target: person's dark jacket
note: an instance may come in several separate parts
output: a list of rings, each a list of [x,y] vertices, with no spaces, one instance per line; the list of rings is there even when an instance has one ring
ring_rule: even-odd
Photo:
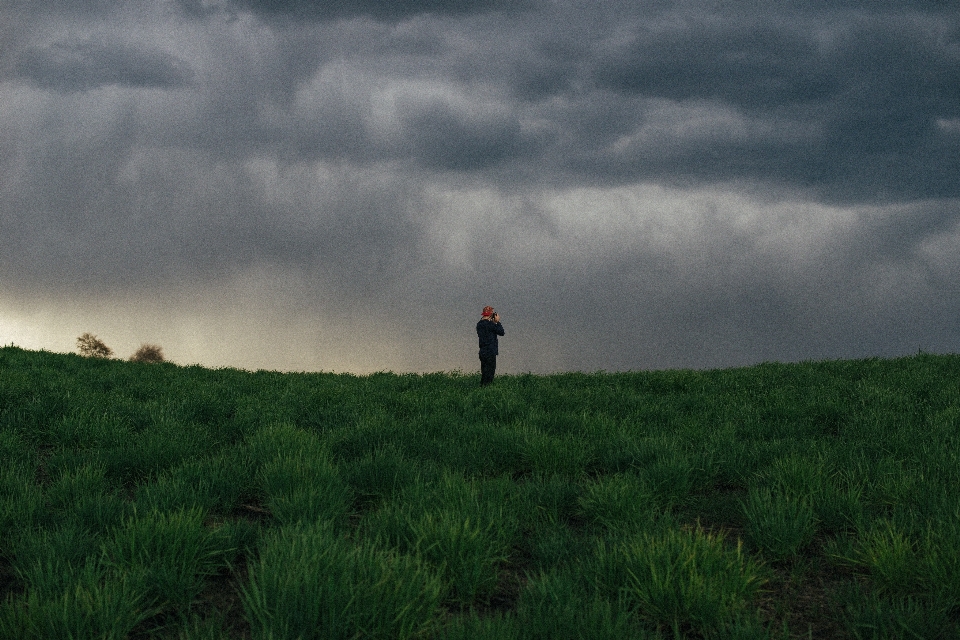
[[[481,319],[476,325],[476,329],[479,340],[479,355],[481,359],[498,355],[498,336],[504,336],[504,330],[501,323],[485,319]]]

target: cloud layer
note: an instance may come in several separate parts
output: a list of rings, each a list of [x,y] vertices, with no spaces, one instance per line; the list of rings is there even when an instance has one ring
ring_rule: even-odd
[[[475,367],[474,318],[485,303],[501,308],[507,326],[501,367],[506,371],[731,366],[764,360],[851,357],[956,349],[960,330],[956,297],[960,172],[960,14],[940,2],[800,3],[602,2],[348,2],[184,0],[158,3],[14,3],[0,11],[5,28],[0,56],[0,341],[67,350],[84,330],[135,348],[138,341],[159,342],[176,361],[255,368],[418,371]]]

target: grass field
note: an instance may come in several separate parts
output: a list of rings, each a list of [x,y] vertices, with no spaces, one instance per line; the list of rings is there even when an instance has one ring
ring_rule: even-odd
[[[490,388],[478,388],[478,375],[350,375],[259,372],[125,362],[0,347],[0,638],[362,639],[785,638],[958,638],[960,627],[960,356],[919,354],[908,358],[764,365],[729,370],[500,376]]]

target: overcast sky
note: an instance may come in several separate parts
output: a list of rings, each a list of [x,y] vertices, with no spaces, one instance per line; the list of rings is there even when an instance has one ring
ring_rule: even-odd
[[[954,1],[790,2],[491,0],[6,0],[0,14],[0,343],[73,352],[77,335],[92,331],[125,359],[142,343],[159,344],[176,363],[288,370],[367,371],[478,370],[475,323],[484,304],[503,313],[499,372],[730,367],[758,363],[960,351],[960,11]]]

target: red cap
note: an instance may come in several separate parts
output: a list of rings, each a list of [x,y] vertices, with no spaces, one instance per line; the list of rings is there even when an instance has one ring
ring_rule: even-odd
[[[493,307],[491,306],[485,306],[482,311],[482,317],[489,317],[493,315],[494,311]]]

